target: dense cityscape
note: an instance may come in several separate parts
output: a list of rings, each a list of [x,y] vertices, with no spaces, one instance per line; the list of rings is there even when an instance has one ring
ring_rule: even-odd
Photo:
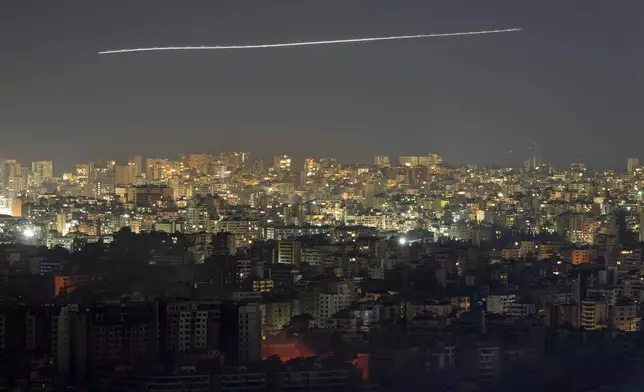
[[[644,295],[644,167],[638,158],[626,158],[622,171],[598,170],[579,162],[562,169],[543,162],[534,144],[521,168],[501,168],[448,164],[439,154],[394,157],[376,156],[372,165],[344,164],[333,158],[307,158],[301,162],[284,153],[270,160],[254,159],[247,152],[187,154],[176,160],[135,155],[126,160],[77,164],[74,172],[57,173],[52,160],[24,164],[15,160],[0,161],[0,390],[199,391],[480,391],[600,390],[638,383],[636,367],[642,360],[641,320]]]

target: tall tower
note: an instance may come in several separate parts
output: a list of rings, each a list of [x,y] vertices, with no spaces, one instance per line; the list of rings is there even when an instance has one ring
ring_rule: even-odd
[[[119,165],[115,166],[115,185],[132,185],[136,176],[137,167],[133,165]]]
[[[634,157],[629,157],[631,158],[627,158],[627,172],[630,173],[634,172],[637,167],[640,166],[640,158]]]
[[[32,162],[32,173],[34,177],[34,183],[40,183],[46,180],[51,180],[53,177],[53,161],[39,161],[37,162]]]
[[[133,166],[134,168],[134,175],[137,177],[141,175],[143,167],[143,159],[141,155],[134,155],[129,159],[128,164],[129,166]]]
[[[537,145],[536,141],[532,141],[529,149],[530,153],[529,164],[527,165],[529,170],[537,170],[540,168],[541,164],[541,159]]]
[[[66,225],[67,221],[65,212],[62,212],[56,215],[56,229],[59,233],[59,234],[63,236],[67,235],[67,229]]]

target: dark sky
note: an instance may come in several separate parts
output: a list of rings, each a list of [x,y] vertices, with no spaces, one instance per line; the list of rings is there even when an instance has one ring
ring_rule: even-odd
[[[644,138],[644,22],[644,0],[320,0],[228,1],[206,0],[56,0],[1,0],[0,9],[0,157],[24,160],[54,159],[57,172],[89,159],[120,159],[135,153],[151,156],[177,156],[181,153],[247,150],[261,157],[286,152],[298,157],[328,155],[346,162],[371,162],[373,155],[403,155],[441,153],[450,163],[521,164],[532,140],[537,142],[545,159],[561,166],[580,160],[594,167],[623,168],[627,156],[640,156]],[[522,33],[309,47],[205,52],[164,52],[98,56],[100,50],[142,46],[254,44],[496,29],[522,27]]]

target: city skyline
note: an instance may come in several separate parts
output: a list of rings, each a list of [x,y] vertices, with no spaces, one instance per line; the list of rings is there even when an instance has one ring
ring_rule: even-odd
[[[13,157],[0,157],[0,163],[14,161],[22,165],[33,165],[48,162],[52,164],[53,177],[59,177],[66,173],[75,172],[80,165],[95,164],[99,166],[112,162],[117,166],[122,166],[131,163],[133,157],[140,157],[145,160],[163,159],[172,162],[181,162],[186,160],[189,156],[206,155],[216,158],[228,154],[248,154],[246,158],[251,165],[260,160],[266,168],[271,167],[271,161],[282,155],[288,156],[293,162],[293,170],[300,171],[306,164],[307,160],[334,159],[340,164],[347,166],[379,166],[373,161],[379,158],[388,158],[391,166],[415,166],[401,163],[404,158],[416,157],[440,156],[442,164],[452,167],[471,166],[480,168],[503,169],[523,169],[529,171],[542,166],[563,172],[573,165],[582,164],[590,170],[602,171],[607,170],[619,172],[631,172],[636,167],[640,167],[640,158],[637,154],[622,157],[621,165],[614,167],[602,167],[594,166],[592,162],[572,161],[557,166],[541,155],[541,151],[537,149],[536,144],[532,143],[521,156],[510,150],[510,155],[515,155],[511,164],[505,165],[486,163],[480,164],[468,162],[453,163],[440,153],[433,152],[421,154],[394,155],[385,153],[372,155],[368,161],[355,162],[339,160],[331,154],[300,156],[292,155],[285,151],[278,152],[274,155],[266,156],[254,156],[252,151],[226,151],[210,152],[206,151],[166,155],[154,154],[147,156],[140,154],[133,154],[105,159],[93,159],[71,163],[71,166],[65,166],[61,169],[57,164],[58,160],[47,157],[36,161],[28,161],[17,159]]]
[[[2,90],[0,94],[0,126],[4,136],[0,156],[29,162],[51,157],[68,171],[77,162],[138,154],[167,156],[184,151],[215,150],[249,150],[256,156],[270,156],[282,150],[299,157],[331,154],[344,162],[370,162],[372,154],[407,155],[436,150],[452,163],[520,165],[531,141],[539,143],[543,158],[559,166],[579,161],[594,167],[622,169],[624,156],[635,156],[642,141],[637,103],[642,84],[641,27],[637,20],[644,7],[639,2],[547,1],[527,5],[505,0],[496,0],[484,3],[419,1],[395,2],[356,1],[350,5],[336,0],[312,7],[292,0],[269,5],[256,3],[223,5],[198,0],[186,5],[168,1],[112,2],[95,6],[71,0],[72,7],[9,1],[0,16],[0,34],[14,38],[0,42]],[[354,37],[413,34],[419,31],[468,31],[516,25],[523,28],[521,33],[420,41],[400,41],[354,46],[311,47],[285,51],[154,54],[132,57],[101,57],[95,53],[105,47],[153,46],[162,44],[284,42]]]
[[[303,0],[256,1],[169,0],[49,1],[4,0],[0,5],[0,276],[0,387],[6,391],[348,392],[637,390],[644,351],[644,166],[641,97],[644,86],[644,1],[520,0]]]

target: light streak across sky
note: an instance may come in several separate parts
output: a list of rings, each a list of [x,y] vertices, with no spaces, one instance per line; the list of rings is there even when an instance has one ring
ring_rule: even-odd
[[[374,37],[334,40],[294,42],[286,43],[246,45],[212,46],[184,46],[150,47],[125,49],[109,50],[98,52],[101,55],[140,52],[163,51],[194,50],[217,50],[240,49],[254,49],[269,48],[290,47],[316,45],[323,45],[370,42],[377,41],[401,40],[444,37],[465,36],[517,32],[521,31],[521,28],[510,28],[508,29],[489,30],[465,32],[424,34],[414,35],[379,37]]]

